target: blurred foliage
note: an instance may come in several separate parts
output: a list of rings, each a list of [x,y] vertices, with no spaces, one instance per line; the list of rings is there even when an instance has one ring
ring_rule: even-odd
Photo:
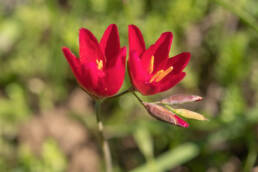
[[[58,172],[60,172],[65,171],[66,167],[66,161],[64,156],[62,152],[60,152],[58,145],[53,140],[49,139],[43,144],[42,149],[42,157],[40,160],[35,157],[36,156],[32,154],[28,148],[29,147],[22,146],[19,151],[19,165],[17,170],[20,171],[30,172],[39,171]]]
[[[258,137],[258,60],[257,56],[258,38],[258,2],[254,0],[213,0],[207,1],[197,0],[61,0],[0,0],[0,171],[49,171],[57,172],[66,170],[70,164],[69,157],[60,148],[56,141],[50,138],[44,141],[40,155],[35,155],[19,136],[21,125],[36,117],[40,113],[59,107],[66,107],[77,84],[61,51],[62,46],[70,47],[74,53],[78,55],[78,31],[80,27],[85,27],[92,31],[99,40],[107,25],[114,23],[118,25],[122,45],[127,45],[127,24],[136,24],[141,28],[147,45],[152,44],[162,32],[172,31],[174,36],[171,54],[173,56],[183,51],[190,51],[192,55],[191,61],[186,70],[187,76],[180,84],[169,91],[155,96],[142,98],[151,101],[175,93],[200,94],[205,98],[203,102],[198,103],[189,107],[209,118],[209,122],[189,121],[191,127],[187,129],[179,128],[151,119],[144,110],[131,95],[126,95],[116,100],[107,100],[103,112],[103,117],[105,121],[106,131],[110,138],[115,171],[168,171],[172,169],[179,171],[249,171],[258,165],[257,159]],[[72,116],[83,123],[91,136],[95,138],[96,128],[94,115],[81,116],[72,112]],[[128,88],[130,84],[127,74],[126,80],[121,90]],[[97,142],[96,138],[90,142]]]

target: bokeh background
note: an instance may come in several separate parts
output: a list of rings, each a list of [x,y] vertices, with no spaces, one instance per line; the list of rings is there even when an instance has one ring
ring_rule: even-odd
[[[103,171],[103,162],[97,134],[97,129],[92,99],[79,88],[61,51],[62,46],[70,47],[74,53],[78,53],[78,30],[82,27],[88,28],[100,39],[104,31],[109,24],[114,23],[118,24],[122,45],[127,45],[127,30],[128,24],[136,24],[142,31],[147,45],[153,44],[162,32],[173,31],[174,37],[171,52],[171,57],[183,51],[188,51],[193,54],[190,63],[186,69],[187,75],[181,83],[167,92],[154,96],[141,98],[147,101],[154,101],[172,94],[180,93],[200,95],[204,97],[204,101],[183,106],[203,114],[210,120],[205,122],[188,120],[190,127],[186,129],[173,126],[156,120],[149,116],[144,109],[133,96],[129,94],[113,100],[107,100],[104,106],[102,115],[104,122],[106,134],[110,142],[113,160],[114,171],[119,172],[125,171],[142,172],[150,171],[195,172],[241,172],[258,171],[257,153],[258,149],[258,57],[258,1],[254,0],[0,0],[0,171],[29,172],[94,172]],[[120,91],[125,90],[131,86],[127,75],[123,86]]]

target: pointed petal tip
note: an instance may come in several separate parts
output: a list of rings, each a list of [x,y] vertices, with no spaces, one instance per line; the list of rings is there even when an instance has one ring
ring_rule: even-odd
[[[185,75],[186,77],[186,72],[180,72],[182,73],[178,74],[180,76],[177,76],[181,79],[180,80],[179,82],[184,79]]]
[[[186,59],[186,66],[189,62],[191,57],[191,53],[189,52],[183,52],[184,55]]]
[[[182,81],[185,77],[186,76],[186,72],[182,72],[179,74],[179,78],[180,78],[178,82],[178,83]]]
[[[140,29],[135,25],[131,24],[132,25],[128,25],[128,33],[131,34],[129,33],[134,34],[131,32],[134,32],[138,34],[140,35],[138,36],[142,36]]]
[[[87,35],[91,35],[92,34],[88,29],[84,28],[80,28],[79,31],[79,39],[81,39]]]
[[[133,24],[129,24],[131,25],[128,25],[129,30],[131,28],[132,29],[136,29],[134,28],[138,29],[139,28],[135,25]]]
[[[184,52],[187,56],[191,57],[191,53],[189,52]]]
[[[82,36],[86,35],[95,37],[91,31],[87,29],[82,27],[82,28],[79,29],[79,40]]]
[[[70,49],[68,48],[64,46],[63,45],[62,50],[64,53]]]
[[[116,29],[114,30],[118,31],[118,28],[116,24],[110,24],[107,28],[106,30],[111,29],[111,30]]]
[[[171,32],[163,32],[160,37],[164,37],[162,36],[170,38],[171,40],[173,37],[173,33]]]
[[[128,28],[128,35],[129,47],[130,51],[133,50],[137,51],[138,54],[141,55],[143,54],[146,48],[144,39],[142,34],[140,30],[137,26],[133,25],[129,25]]]
[[[62,50],[66,58],[71,58],[69,57],[74,56],[70,49],[64,46],[63,48],[62,46]]]
[[[79,31],[80,35],[82,32],[87,32],[89,30],[85,28],[80,28]]]
[[[108,26],[109,27],[117,27],[117,25],[113,23]]]

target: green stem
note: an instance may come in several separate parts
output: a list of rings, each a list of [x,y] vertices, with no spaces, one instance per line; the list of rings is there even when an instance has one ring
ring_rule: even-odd
[[[135,92],[136,91],[132,91],[132,93],[143,106],[145,107],[144,103],[141,99]]]
[[[133,88],[130,88],[114,96],[109,98],[109,99],[113,99],[119,97],[132,91],[133,91]],[[106,100],[106,99],[105,98],[105,100]]]
[[[104,155],[104,159],[106,168],[106,172],[112,172],[112,159],[109,146],[108,142],[104,135],[104,133],[103,124],[100,116],[101,110],[101,103],[103,102],[99,101],[96,101],[96,102],[95,106],[96,116],[98,127],[102,149]]]

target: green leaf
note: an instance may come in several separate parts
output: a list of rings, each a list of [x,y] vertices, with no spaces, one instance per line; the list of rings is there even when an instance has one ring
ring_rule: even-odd
[[[147,163],[131,171],[132,172],[147,172],[145,171],[152,172],[161,172],[175,168],[177,166],[181,165],[197,156],[199,153],[199,148],[193,143],[186,143],[173,149],[163,154],[153,161],[154,162]]]
[[[145,156],[146,160],[151,160],[153,157],[153,144],[152,140],[151,135],[148,130],[144,127],[139,127],[136,130],[135,134],[134,132],[134,138],[140,150],[143,154]]]
[[[224,0],[214,0],[217,4],[228,10],[237,16],[244,22],[249,26],[252,28],[258,33],[258,25],[254,17],[253,17],[243,10],[236,4],[233,5],[229,3]]]

